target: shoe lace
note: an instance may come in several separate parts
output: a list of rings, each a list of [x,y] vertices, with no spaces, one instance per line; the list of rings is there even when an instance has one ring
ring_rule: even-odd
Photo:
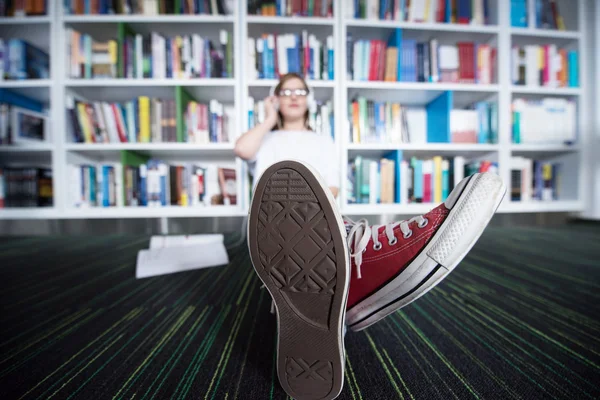
[[[412,230],[408,227],[411,222],[417,222],[420,228],[427,224],[427,219],[421,215],[418,215],[408,220],[404,220],[382,225],[372,225],[371,227],[366,219],[362,219],[356,222],[346,217],[346,225],[348,233],[347,238],[347,243],[350,250],[350,257],[354,259],[358,279],[362,278],[361,273],[362,255],[366,250],[368,244],[371,238],[373,242],[373,248],[377,250],[381,249],[381,243],[378,237],[380,228],[384,227],[388,242],[390,246],[397,243],[397,239],[394,234],[394,228],[399,226],[404,238],[407,239],[412,235]]]

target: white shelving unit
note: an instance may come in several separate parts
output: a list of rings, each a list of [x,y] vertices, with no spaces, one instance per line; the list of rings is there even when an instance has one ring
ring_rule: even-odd
[[[505,201],[498,210],[507,213],[540,212],[581,212],[584,206],[581,155],[590,130],[579,129],[580,141],[574,146],[536,145],[517,145],[511,143],[510,111],[513,97],[567,96],[578,100],[579,126],[585,126],[585,115],[590,112],[585,90],[587,33],[585,16],[588,0],[575,0],[567,6],[561,2],[560,12],[575,30],[557,31],[511,27],[509,0],[491,0],[493,25],[483,26],[348,19],[342,6],[347,0],[334,0],[334,18],[267,17],[246,15],[247,4],[239,0],[236,15],[227,16],[140,16],[118,15],[96,16],[62,15],[62,2],[53,2],[49,15],[42,17],[0,19],[1,37],[23,37],[41,45],[51,53],[51,80],[0,82],[0,88],[7,88],[43,101],[48,105],[52,126],[51,141],[46,145],[31,147],[0,147],[0,160],[11,162],[39,162],[53,166],[55,207],[40,209],[0,209],[0,219],[56,219],[229,217],[246,215],[249,202],[249,193],[246,165],[234,156],[234,143],[202,145],[179,143],[147,144],[132,143],[96,144],[73,143],[65,111],[66,94],[71,93],[95,100],[118,101],[145,93],[149,95],[170,93],[175,86],[184,86],[203,100],[217,97],[235,104],[237,131],[247,130],[247,100],[250,95],[258,99],[267,95],[275,80],[249,80],[244,67],[247,62],[247,38],[265,32],[286,33],[307,30],[321,38],[332,34],[335,45],[335,80],[309,82],[319,98],[334,98],[335,138],[341,154],[341,186],[338,201],[343,214],[368,215],[391,214],[409,215],[427,212],[435,204],[348,204],[345,195],[347,160],[357,154],[376,155],[396,148],[415,155],[439,154],[444,155],[487,156],[498,160],[502,177],[510,187],[508,161],[513,154],[555,159],[566,157],[573,166],[564,177],[573,196],[558,201],[517,203]],[[69,206],[67,164],[75,160],[117,160],[121,150],[139,151],[168,160],[225,160],[235,166],[238,176],[238,205],[209,207],[75,208]],[[234,41],[234,79],[108,79],[104,80],[70,79],[65,74],[66,47],[65,32],[70,25],[84,32],[116,32],[116,24],[126,22],[146,33],[154,29],[185,33],[206,32],[212,29],[229,29]],[[487,97],[497,98],[499,107],[499,144],[404,144],[399,146],[351,144],[348,139],[347,106],[350,96],[359,93],[375,98],[392,98],[413,104],[424,104],[445,91],[453,91],[463,104]],[[357,82],[346,79],[346,35],[351,30],[355,38],[386,35],[397,26],[414,37],[442,37],[449,42],[472,38],[477,41],[492,42],[497,47],[498,82],[488,85],[406,82]],[[555,40],[562,44],[568,43],[579,50],[580,88],[548,88],[512,86],[510,76],[510,51],[513,43],[549,43]]]

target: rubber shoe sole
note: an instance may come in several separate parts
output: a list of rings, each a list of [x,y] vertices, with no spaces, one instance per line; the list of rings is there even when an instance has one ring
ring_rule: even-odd
[[[255,189],[250,210],[248,228],[248,245],[254,269],[270,293],[275,304],[278,324],[277,359],[277,374],[282,387],[292,397],[298,400],[324,400],[336,398],[342,390],[344,379],[345,350],[343,342],[346,306],[349,283],[349,258],[345,239],[346,231],[332,195],[317,172],[308,166],[295,161],[285,161],[274,164],[263,173]]]

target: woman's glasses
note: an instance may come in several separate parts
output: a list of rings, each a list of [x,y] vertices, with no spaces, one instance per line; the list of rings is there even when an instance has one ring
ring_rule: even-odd
[[[304,89],[283,89],[279,91],[279,96],[286,97],[291,97],[292,95],[301,96],[307,96],[308,94],[308,90]]]

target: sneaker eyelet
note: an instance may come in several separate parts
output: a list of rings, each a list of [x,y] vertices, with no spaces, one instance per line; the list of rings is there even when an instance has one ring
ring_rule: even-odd
[[[391,246],[395,245],[398,241],[396,237],[395,237],[390,241],[389,240],[388,245]]]
[[[424,220],[422,224],[420,222],[418,225],[419,228],[423,228],[427,226],[428,224],[428,219],[426,218],[424,218]]]
[[[412,236],[413,232],[411,229],[408,233],[403,235],[403,238],[406,239],[410,238]]]
[[[380,242],[378,243],[373,246],[373,250],[377,251],[381,250],[382,246],[382,243]]]

